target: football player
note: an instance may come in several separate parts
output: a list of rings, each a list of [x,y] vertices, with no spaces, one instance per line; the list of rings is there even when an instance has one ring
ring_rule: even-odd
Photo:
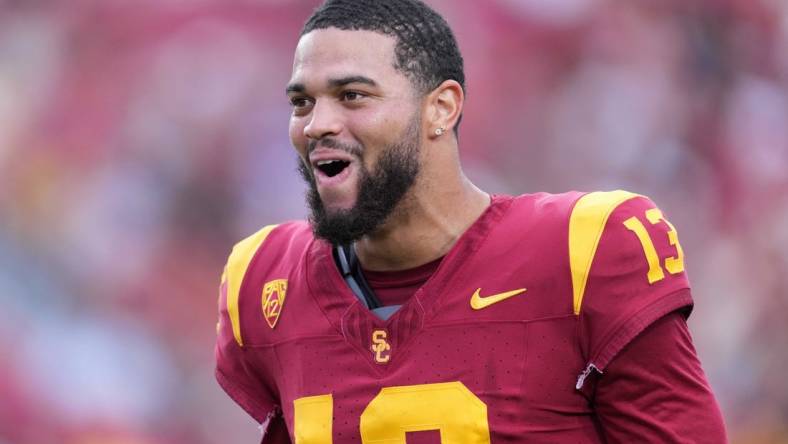
[[[295,52],[292,76],[286,91],[292,106],[290,134],[308,190],[312,218],[263,228],[234,247],[222,278],[215,377],[227,393],[264,427],[263,443],[480,443],[726,442],[725,432],[717,404],[696,355],[685,321],[693,306],[681,247],[675,229],[649,198],[625,191],[508,196],[487,194],[468,180],[460,167],[457,136],[465,95],[463,60],[449,26],[442,17],[418,0],[327,0],[306,22]]]

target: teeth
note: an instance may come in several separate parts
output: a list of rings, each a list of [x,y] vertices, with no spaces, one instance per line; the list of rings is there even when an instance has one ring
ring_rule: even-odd
[[[339,162],[339,160],[321,160],[323,161],[318,161],[316,164],[319,166],[328,165],[335,162]]]

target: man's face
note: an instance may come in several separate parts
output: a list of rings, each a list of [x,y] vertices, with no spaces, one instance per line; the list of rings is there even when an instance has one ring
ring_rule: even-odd
[[[394,67],[395,38],[368,31],[346,31],[331,28],[310,32],[301,38],[296,50],[292,77],[287,91],[294,109],[290,121],[290,140],[300,156],[300,171],[311,188],[307,196],[312,212],[312,221],[317,234],[335,243],[347,243],[373,231],[383,223],[412,185],[419,171],[421,122],[418,96],[409,79]]]

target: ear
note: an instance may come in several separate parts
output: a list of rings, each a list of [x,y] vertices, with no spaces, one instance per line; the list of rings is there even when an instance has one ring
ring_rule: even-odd
[[[426,120],[425,124],[427,133],[430,138],[436,138],[453,130],[459,119],[462,113],[464,102],[464,93],[460,84],[454,80],[446,80],[428,94],[426,101]]]

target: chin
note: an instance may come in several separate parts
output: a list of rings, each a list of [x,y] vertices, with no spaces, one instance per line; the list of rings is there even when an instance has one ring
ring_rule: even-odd
[[[321,201],[327,215],[332,215],[349,211],[353,209],[356,203],[356,199],[351,197],[346,197],[334,196],[327,198],[321,196]]]
[[[347,205],[332,205],[324,203],[324,207],[326,215],[330,217],[348,213],[353,209],[353,204]]]

